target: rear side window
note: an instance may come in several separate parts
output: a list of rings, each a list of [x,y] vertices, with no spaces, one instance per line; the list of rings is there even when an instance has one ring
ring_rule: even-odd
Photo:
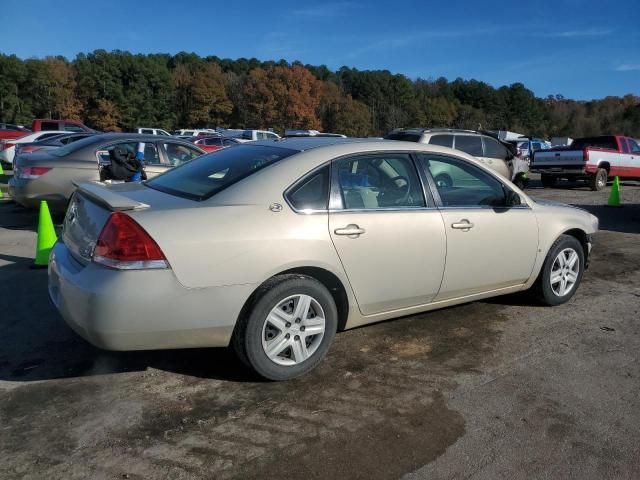
[[[430,138],[429,143],[430,144],[446,147],[451,148],[453,148],[453,135],[435,135]]]
[[[299,211],[310,210],[326,210],[328,207],[330,169],[328,165],[305,177],[288,190],[286,197],[293,208]]]
[[[60,125],[56,122],[42,122],[41,125],[41,130],[58,130],[59,126]]]
[[[174,195],[199,201],[207,199],[226,188],[270,165],[296,153],[295,150],[281,148],[250,145],[242,145],[235,148],[221,150],[213,154],[206,155],[156,177],[145,183],[150,187]]]
[[[571,145],[571,150],[581,150],[588,147],[600,148],[603,149],[618,150],[618,147],[616,139],[614,136],[602,136],[600,137],[591,137],[576,139]]]
[[[482,157],[483,153],[482,140],[480,136],[468,135],[455,135],[455,149],[460,150],[473,156]]]
[[[508,156],[508,152],[506,147],[493,138],[485,137],[484,142],[485,151],[484,156],[490,158],[500,159],[505,160]]]

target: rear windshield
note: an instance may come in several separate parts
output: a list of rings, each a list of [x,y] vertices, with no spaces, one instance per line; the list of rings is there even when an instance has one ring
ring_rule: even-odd
[[[55,156],[62,157],[81,149],[88,145],[89,145],[97,141],[94,136],[90,135],[77,141],[70,143],[66,145],[50,151],[50,154]]]
[[[204,200],[269,165],[298,152],[290,149],[252,145],[239,145],[203,156],[156,177],[145,183],[148,187],[170,194],[195,200]]]
[[[616,139],[614,136],[601,136],[599,137],[592,137],[576,139],[571,145],[571,149],[579,150],[588,147],[592,147],[606,149],[618,150],[618,147]]]

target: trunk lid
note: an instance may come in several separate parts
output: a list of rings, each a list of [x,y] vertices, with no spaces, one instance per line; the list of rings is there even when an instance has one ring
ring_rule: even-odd
[[[86,182],[77,184],[77,189],[71,200],[65,216],[63,227],[62,240],[76,259],[84,264],[91,262],[97,240],[111,213],[117,211],[137,211],[176,208],[184,207],[186,203],[192,204],[196,202],[170,196],[137,183],[128,183],[108,185],[100,182]]]

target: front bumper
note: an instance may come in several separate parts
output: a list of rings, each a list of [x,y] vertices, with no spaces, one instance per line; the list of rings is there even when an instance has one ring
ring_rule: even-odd
[[[186,288],[179,283],[171,270],[153,270],[119,271],[91,263],[84,265],[74,258],[64,243],[58,241],[52,251],[49,264],[49,296],[68,325],[78,334],[97,347],[109,350],[137,350],[202,347],[221,347],[229,344],[235,323],[243,305],[254,289],[255,285],[244,285],[191,289]]]

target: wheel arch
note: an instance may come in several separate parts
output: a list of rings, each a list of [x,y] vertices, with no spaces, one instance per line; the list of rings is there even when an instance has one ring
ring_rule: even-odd
[[[606,170],[608,175],[610,171],[610,163],[607,161],[602,161],[598,163],[598,168],[601,168]]]
[[[577,239],[581,244],[583,248],[583,252],[585,259],[585,263],[588,255],[588,237],[587,233],[583,230],[579,228],[573,228],[562,232],[561,236],[562,235],[566,235],[571,236]]]
[[[349,297],[344,284],[338,276],[325,268],[313,266],[299,266],[284,270],[274,274],[258,285],[247,299],[244,304],[238,316],[238,320],[249,313],[248,312],[257,299],[257,295],[259,291],[264,285],[280,275],[288,275],[295,274],[308,276],[320,282],[331,294],[335,302],[338,314],[338,331],[344,330],[347,322],[349,311]]]

